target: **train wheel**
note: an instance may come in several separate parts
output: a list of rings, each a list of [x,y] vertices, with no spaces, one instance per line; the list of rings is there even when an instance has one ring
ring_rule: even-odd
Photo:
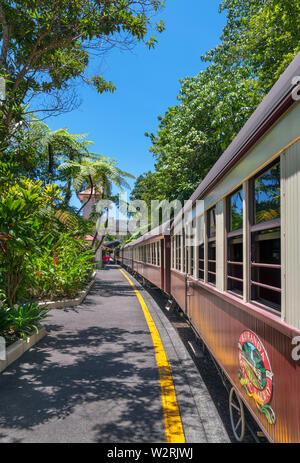
[[[236,388],[232,388],[229,395],[229,407],[231,424],[233,432],[235,438],[238,442],[242,442],[244,438],[245,432],[245,422],[244,407],[242,402],[240,398],[235,389]]]

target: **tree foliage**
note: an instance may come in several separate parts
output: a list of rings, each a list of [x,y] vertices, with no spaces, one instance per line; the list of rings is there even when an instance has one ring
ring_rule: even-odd
[[[159,0],[17,0],[0,0],[0,76],[6,80],[6,98],[0,110],[0,140],[2,144],[16,128],[23,116],[24,104],[31,102],[34,97],[41,94],[48,97],[45,109],[57,112],[68,110],[76,105],[76,98],[72,93],[71,85],[77,78],[94,87],[99,93],[116,90],[113,83],[106,81],[102,75],[88,75],[87,68],[92,55],[101,56],[113,46],[130,47],[134,41],[143,41],[149,47],[153,46],[156,39],[148,35],[153,23],[152,16],[162,8],[163,2]],[[157,22],[155,26],[158,34],[164,29],[163,23]]]
[[[300,5],[298,0],[224,0],[220,6],[220,11],[227,11],[227,22],[222,35],[220,44],[201,58],[208,63],[207,69],[195,76],[182,79],[178,105],[168,108],[164,116],[159,118],[159,126],[156,134],[150,134],[152,145],[150,150],[155,160],[155,172],[149,172],[138,178],[131,198],[143,199],[148,202],[152,199],[187,200],[240,130],[281,74],[300,50]]]
[[[204,60],[217,62],[225,68],[244,67],[249,74],[260,80],[267,93],[300,50],[300,5],[298,0],[224,0],[220,6],[220,12],[227,10],[227,24],[223,32],[221,44],[216,47],[205,55]]]

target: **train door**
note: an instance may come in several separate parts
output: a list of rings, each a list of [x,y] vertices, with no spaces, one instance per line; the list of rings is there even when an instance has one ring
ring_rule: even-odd
[[[159,241],[160,249],[160,262],[161,280],[161,287],[164,291],[165,285],[165,252],[164,239],[162,239]]]
[[[194,295],[194,292],[192,279],[195,275],[195,265],[196,261],[195,257],[195,250],[193,230],[193,221],[187,227],[186,233],[185,248],[185,259],[186,265],[185,263],[186,285],[186,313],[189,319],[191,319],[191,309],[192,299]]]
[[[163,288],[166,293],[169,294],[171,293],[171,283],[170,285],[171,279],[170,275],[171,269],[171,239],[169,235],[168,235],[162,240],[164,247],[164,264],[163,268],[164,274],[164,284]]]

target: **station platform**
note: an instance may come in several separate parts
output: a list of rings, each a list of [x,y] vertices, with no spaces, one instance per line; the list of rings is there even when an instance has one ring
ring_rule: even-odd
[[[52,310],[45,324],[48,335],[0,375],[1,404],[0,423],[0,442],[71,443],[79,442],[132,443],[222,443],[230,441],[213,402],[195,365],[174,328],[151,296],[129,273],[117,266],[111,265],[105,269],[98,271],[95,284],[83,303],[78,307]]]

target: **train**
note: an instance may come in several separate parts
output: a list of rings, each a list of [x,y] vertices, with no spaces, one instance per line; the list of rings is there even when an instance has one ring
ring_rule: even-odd
[[[189,207],[184,206],[181,212],[162,226],[157,227],[119,249],[115,257],[118,262],[165,292],[180,308],[215,360],[230,385],[229,410],[233,432],[237,441],[241,442],[245,434],[245,406],[268,440],[277,443],[300,443],[300,435],[300,234],[300,54],[298,54],[258,107],[230,145],[218,160],[190,198]],[[190,235],[197,235],[197,240],[191,244]],[[196,206],[202,203],[202,209]]]

